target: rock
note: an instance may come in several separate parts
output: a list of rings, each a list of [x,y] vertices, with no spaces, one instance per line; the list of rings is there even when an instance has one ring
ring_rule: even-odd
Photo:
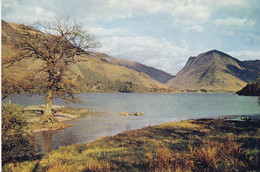
[[[138,112],[134,114],[136,115],[134,116],[140,116],[142,114]]]
[[[128,113],[127,112],[124,112],[120,113],[120,115],[128,116]]]
[[[133,116],[141,116],[145,114],[143,113],[137,112],[135,113],[131,113],[128,115]]]
[[[144,115],[143,111],[142,113],[138,112],[137,113],[136,111],[135,116],[140,116]]]
[[[251,120],[251,117],[241,117],[241,120],[246,120],[247,121]]]

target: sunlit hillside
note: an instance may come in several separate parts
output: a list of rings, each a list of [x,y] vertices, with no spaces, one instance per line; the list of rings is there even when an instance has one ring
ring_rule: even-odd
[[[117,91],[126,92],[146,92],[162,90],[166,90],[168,87],[150,78],[149,76],[142,72],[138,72],[134,70],[127,68],[123,66],[111,63],[106,60],[97,57],[93,54],[85,52],[86,54],[77,58],[83,58],[87,60],[71,66],[70,73],[70,79],[73,80],[79,84],[82,92],[119,92]],[[15,56],[16,56],[15,42],[20,41],[22,34],[21,32],[24,27],[28,30],[34,32],[34,28],[29,27],[21,24],[9,23],[2,21],[2,62]],[[2,68],[3,72],[3,76],[9,80],[15,81],[19,82],[20,79],[27,75],[31,75],[32,71],[41,65],[40,62],[28,60],[24,60],[7,67],[5,66]]]

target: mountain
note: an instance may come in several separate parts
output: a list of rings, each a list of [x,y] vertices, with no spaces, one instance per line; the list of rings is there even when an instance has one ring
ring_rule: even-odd
[[[217,91],[220,92],[232,91],[233,92],[242,89],[246,84],[256,80],[260,75],[260,60],[241,61],[225,53],[216,50],[212,50],[201,54],[196,57],[190,57],[184,68],[174,77],[174,76],[163,71],[134,62],[117,58],[98,52],[87,52],[82,58],[88,59],[86,61],[75,64],[70,67],[69,78],[80,85],[80,92],[115,92],[119,91],[126,92],[164,92],[168,91],[169,86],[174,89],[183,90]],[[34,28],[20,24],[14,23],[8,23],[2,20],[2,64],[5,60],[16,56],[17,54],[15,46],[15,43],[21,41],[22,36],[22,29],[26,29],[31,32],[36,32]],[[2,66],[2,82],[13,82],[19,84],[19,80],[23,80],[23,77],[31,73],[41,65],[41,61],[32,61],[29,59],[20,61],[8,67]],[[165,82],[168,86],[164,85]]]
[[[198,90],[231,91],[236,91],[242,88],[248,83],[256,80],[260,75],[260,60],[248,61],[241,61],[227,54],[217,50],[212,50],[201,54],[196,57],[190,57],[184,68],[177,73],[176,77],[168,81],[166,85],[172,86],[175,88],[183,90],[186,89],[194,90]]]
[[[82,62],[75,64],[71,66],[70,71],[69,78],[79,84],[82,92],[97,92],[95,91],[108,92],[120,91],[127,92],[145,92],[162,90],[166,90],[168,87],[150,78],[147,74],[133,70],[118,64],[109,62],[109,61],[102,58],[97,58],[94,54],[86,53],[83,58],[87,59],[86,62]],[[2,62],[17,55],[16,53],[15,42],[21,41],[22,35],[22,29],[25,28],[31,32],[35,32],[34,28],[20,24],[14,23],[8,23],[2,20]],[[29,74],[34,70],[41,65],[41,61],[33,61],[29,59],[27,60],[23,60],[12,65],[8,67],[2,67],[2,77],[6,78],[10,81],[19,83],[19,79]]]
[[[172,75],[161,70],[151,67],[141,64],[137,62],[127,60],[113,57],[107,55],[103,53],[93,53],[93,55],[94,55],[102,60],[108,61],[109,62],[113,64],[115,64],[119,66],[123,66],[127,68],[132,69],[138,72],[141,72],[146,74],[153,79],[161,83],[165,83],[171,79],[175,77],[175,76]]]

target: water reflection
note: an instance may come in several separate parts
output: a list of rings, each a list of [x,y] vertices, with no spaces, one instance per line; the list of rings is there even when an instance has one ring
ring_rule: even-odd
[[[48,152],[52,151],[53,150],[52,143],[52,139],[54,132],[48,131],[45,131],[41,132],[41,133],[43,137],[45,147],[45,151]]]
[[[125,129],[125,131],[127,131],[131,130],[131,125],[130,124],[126,124]]]

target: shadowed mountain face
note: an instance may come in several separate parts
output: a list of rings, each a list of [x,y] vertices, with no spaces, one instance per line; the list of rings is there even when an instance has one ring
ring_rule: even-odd
[[[151,67],[141,64],[140,63],[127,60],[113,57],[107,55],[103,53],[94,53],[92,54],[99,58],[107,61],[113,64],[126,67],[127,68],[132,69],[138,72],[141,72],[146,74],[153,79],[161,83],[165,83],[171,79],[175,77],[175,76],[172,75],[161,70]]]
[[[216,50],[212,50],[201,54],[196,57],[190,57],[184,68],[177,73],[176,77],[168,81],[167,84],[176,88],[181,89],[203,89],[208,90],[231,91],[236,91],[240,89],[246,85],[246,83],[256,80],[260,75],[260,60],[248,61],[240,61],[234,58],[229,55]]]
[[[140,92],[145,92],[162,89],[166,89],[166,86],[152,79],[146,74],[137,70],[132,70],[131,68],[127,68],[122,65],[115,63],[110,62],[109,59],[99,58],[92,54],[87,53],[78,58],[84,58],[88,61],[78,63],[71,66],[69,73],[69,79],[76,82],[80,87],[81,91],[86,92],[100,92],[98,91],[106,92],[115,91]],[[2,20],[2,62],[17,55],[17,51],[14,46],[16,41],[21,41],[22,36],[22,29],[30,30],[28,31],[32,32],[36,32],[34,28],[20,24],[12,23],[8,23]],[[41,66],[41,61],[34,61],[27,59],[14,64],[10,68],[2,67],[2,71],[3,77],[11,81],[19,81],[19,78],[22,78]]]

